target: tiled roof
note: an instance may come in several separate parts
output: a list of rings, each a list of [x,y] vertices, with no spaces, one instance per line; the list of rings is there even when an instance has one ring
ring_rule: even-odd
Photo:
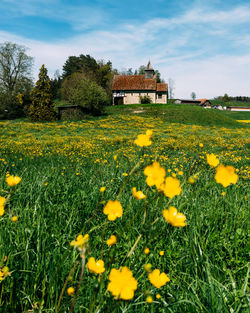
[[[157,83],[157,91],[160,92],[166,92],[167,90],[167,84],[165,83]]]
[[[115,75],[113,80],[112,89],[113,90],[156,90],[156,78],[150,79],[145,79],[145,75]]]

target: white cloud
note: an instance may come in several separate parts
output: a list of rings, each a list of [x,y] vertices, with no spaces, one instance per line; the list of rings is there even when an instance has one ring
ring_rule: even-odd
[[[185,13],[181,16],[167,19],[153,19],[137,25],[126,24],[112,30],[97,30],[83,33],[71,38],[50,43],[25,38],[5,32],[0,32],[0,42],[11,41],[30,47],[29,54],[35,57],[35,79],[43,62],[49,70],[51,77],[57,69],[62,70],[62,66],[70,55],[89,54],[98,59],[111,60],[115,68],[136,68],[145,63],[150,59],[154,67],[158,69],[166,80],[170,77],[176,82],[175,97],[189,98],[192,91],[196,92],[197,96],[209,98],[227,93],[231,95],[250,95],[250,81],[249,74],[246,69],[250,67],[249,34],[229,33],[229,27],[246,22],[250,14],[250,9],[245,7],[238,7],[231,11],[207,12],[197,8]],[[240,51],[230,56],[231,46],[221,46],[222,50],[214,55],[209,51],[209,47],[220,46],[220,39],[227,36],[230,38],[231,45],[241,45],[245,48],[244,53]],[[81,28],[86,26],[75,23]],[[211,41],[206,42],[207,35]],[[205,41],[206,45],[200,44]],[[69,13],[69,20],[72,18]]]

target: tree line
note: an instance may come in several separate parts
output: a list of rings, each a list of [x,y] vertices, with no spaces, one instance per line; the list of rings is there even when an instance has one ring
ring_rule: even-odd
[[[46,66],[42,64],[37,82],[34,84],[32,78],[32,71],[34,59],[27,54],[28,48],[11,42],[0,43],[0,119],[10,119],[19,117],[28,116],[33,120],[52,120],[56,119],[56,115],[53,102],[57,99],[62,100],[69,104],[82,106],[86,113],[97,114],[102,113],[104,106],[112,104],[112,82],[114,75],[118,74],[123,75],[136,75],[145,74],[146,67],[142,65],[137,69],[130,68],[126,70],[120,71],[112,67],[111,61],[97,60],[89,55],[69,56],[63,66],[61,76],[57,70],[52,80],[48,77]],[[161,78],[160,72],[156,69],[157,82],[164,82]]]

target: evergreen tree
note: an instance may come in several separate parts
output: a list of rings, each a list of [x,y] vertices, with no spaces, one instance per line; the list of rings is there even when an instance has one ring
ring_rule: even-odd
[[[50,79],[48,75],[47,74],[47,70],[43,64],[42,66],[39,73],[39,78],[35,85],[35,86],[32,91],[31,98],[32,96],[32,102],[29,109],[29,114],[30,118],[34,121],[49,121],[56,120],[56,114],[52,100],[53,96],[52,95]]]

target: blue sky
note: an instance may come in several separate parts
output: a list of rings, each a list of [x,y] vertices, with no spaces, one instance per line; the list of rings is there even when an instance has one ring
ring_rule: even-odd
[[[35,58],[34,71],[35,80],[40,66],[44,63],[47,67],[51,77],[58,68],[61,72],[63,64],[70,55],[89,54],[97,59],[110,60],[115,68],[122,69],[131,67],[134,69],[145,63],[150,59],[153,66],[161,72],[162,76],[167,82],[170,77],[175,83],[174,97],[188,98],[193,91],[201,98],[206,97],[210,98],[227,93],[232,96],[241,95],[250,96],[250,0],[233,1],[229,0],[210,0],[206,1],[198,0],[147,0],[141,1],[95,0],[89,1],[75,0],[0,0],[0,43],[9,41],[24,45],[29,48],[28,54]]]

